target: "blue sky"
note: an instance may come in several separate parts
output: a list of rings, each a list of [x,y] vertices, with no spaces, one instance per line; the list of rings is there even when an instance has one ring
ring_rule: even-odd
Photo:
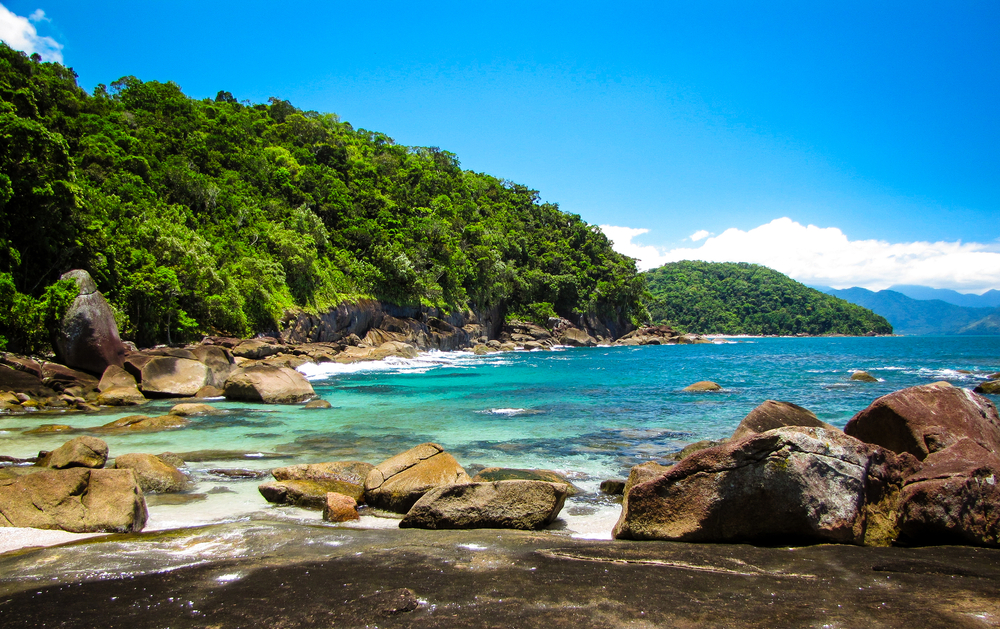
[[[192,97],[212,97],[221,89],[258,103],[276,95],[302,108],[336,113],[356,126],[381,131],[405,144],[438,146],[457,154],[465,167],[524,183],[591,223],[605,225],[619,248],[649,265],[683,257],[761,262],[809,283],[878,288],[901,282],[979,292],[1000,286],[1000,39],[1000,2],[841,2],[457,3],[311,3],[75,2],[40,0],[2,3],[20,22],[0,15],[0,37],[10,41],[25,24],[36,31],[34,41],[75,69],[87,90],[129,74],[144,80],[174,80]]]

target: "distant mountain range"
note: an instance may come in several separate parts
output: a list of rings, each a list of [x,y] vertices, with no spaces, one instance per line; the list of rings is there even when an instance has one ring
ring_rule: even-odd
[[[876,292],[862,288],[834,289],[827,287],[812,287],[824,292],[869,309],[887,319],[892,325],[895,333],[906,335],[1000,335],[1000,291],[992,290],[980,296],[962,294],[955,291],[910,285],[900,285]]]

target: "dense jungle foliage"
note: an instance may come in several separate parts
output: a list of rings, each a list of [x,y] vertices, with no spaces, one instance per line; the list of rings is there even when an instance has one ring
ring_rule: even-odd
[[[689,332],[709,334],[788,335],[801,334],[835,334],[860,335],[872,332],[883,334],[892,333],[892,326],[882,317],[869,310],[805,286],[774,270],[756,264],[682,261],[665,265],[645,273],[652,298],[647,306],[654,323],[666,323]]]
[[[447,309],[490,308],[534,318],[588,314],[625,321],[643,317],[643,281],[632,260],[615,252],[603,233],[522,185],[462,169],[455,155],[437,148],[400,146],[384,134],[355,128],[335,115],[302,110],[274,97],[266,105],[241,102],[223,90],[213,99],[195,100],[184,95],[178,85],[125,77],[88,94],[77,85],[73,69],[31,58],[0,43],[0,331],[14,349],[37,350],[39,333],[66,287],[53,288],[60,274],[74,267],[88,270],[117,312],[123,336],[144,345],[211,332],[243,336],[275,329],[284,310],[319,310],[349,298],[372,297],[402,304],[422,303]]]

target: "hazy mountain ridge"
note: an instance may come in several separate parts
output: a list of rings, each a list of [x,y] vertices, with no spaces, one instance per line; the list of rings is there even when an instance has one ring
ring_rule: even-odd
[[[846,289],[824,288],[824,292],[872,310],[888,320],[897,334],[910,335],[1000,335],[1000,308],[982,307],[964,307],[938,299],[919,300],[893,290],[872,291],[858,287]],[[994,290],[981,297],[1000,292]],[[942,289],[929,289],[925,287],[917,287],[932,291]]]

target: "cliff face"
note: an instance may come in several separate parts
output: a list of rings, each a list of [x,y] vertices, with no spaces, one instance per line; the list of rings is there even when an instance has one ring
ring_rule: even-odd
[[[376,300],[361,300],[342,304],[324,313],[312,314],[301,312],[287,313],[283,320],[280,336],[284,343],[338,343],[376,347],[392,340],[407,343],[421,349],[451,350],[468,347],[499,338],[504,328],[504,317],[499,307],[483,312],[468,311],[446,314],[438,309],[424,306],[403,306]],[[629,323],[620,321],[607,321],[595,316],[581,316],[571,323],[595,338],[611,341],[634,329]]]

